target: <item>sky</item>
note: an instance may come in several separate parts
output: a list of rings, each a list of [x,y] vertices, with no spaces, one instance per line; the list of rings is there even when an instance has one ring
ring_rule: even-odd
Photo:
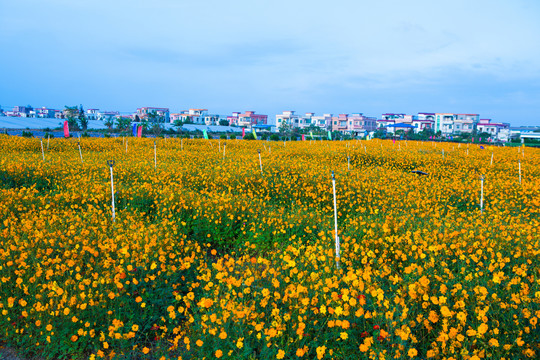
[[[206,108],[211,113],[222,114],[250,110],[269,115],[270,120],[286,109],[299,113],[361,113],[379,118],[384,113],[448,112],[453,113],[478,113],[481,117],[518,125],[540,125],[540,0],[454,0],[450,1],[398,0],[335,0],[331,1],[305,0],[76,0],[0,0],[0,106],[7,110],[18,104],[63,109],[66,104],[132,113],[142,106],[168,107],[174,112],[194,108]]]

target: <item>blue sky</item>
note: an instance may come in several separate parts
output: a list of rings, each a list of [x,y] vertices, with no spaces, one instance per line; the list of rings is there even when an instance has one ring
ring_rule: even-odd
[[[81,104],[85,107],[130,112],[141,106],[164,106],[174,111],[204,107],[212,113],[226,114],[235,111],[253,110],[272,116],[284,110],[335,114],[358,112],[377,117],[386,112],[418,113],[427,112],[479,113],[483,117],[518,125],[540,125],[540,0],[455,0],[451,1],[395,0],[363,1],[271,0],[129,0],[0,0],[0,106],[28,105],[61,108],[65,105]]]

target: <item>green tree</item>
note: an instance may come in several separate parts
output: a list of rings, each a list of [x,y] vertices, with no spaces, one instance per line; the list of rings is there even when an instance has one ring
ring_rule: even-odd
[[[118,117],[116,120],[116,126],[119,130],[124,131],[130,130],[129,129],[131,125],[131,119],[127,117]]]
[[[83,106],[82,108],[82,104],[81,104],[79,109],[78,116],[78,123],[81,129],[85,131],[87,130],[89,121],[87,117],[85,116]]]
[[[113,120],[110,118],[108,118],[104,123],[105,127],[106,125],[109,130],[111,130],[113,128],[114,124]]]
[[[229,121],[222,119],[220,120],[219,121],[219,125],[224,126],[229,126]]]
[[[160,136],[164,129],[163,127],[164,126],[159,123],[154,123],[156,124],[153,124],[151,129],[154,134],[156,137]]]

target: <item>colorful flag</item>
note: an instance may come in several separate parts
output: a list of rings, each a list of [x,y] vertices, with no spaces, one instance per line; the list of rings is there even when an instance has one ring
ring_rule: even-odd
[[[209,139],[208,134],[206,130],[203,130],[203,133],[204,139]]]
[[[132,133],[132,134],[134,137],[137,136],[137,124],[133,124]]]
[[[312,140],[314,139],[312,131],[310,131],[310,135]]]
[[[305,141],[305,136],[306,135],[302,134],[302,141]]]
[[[137,136],[140,138],[142,137],[142,132],[143,128],[142,126],[138,126]]]
[[[242,137],[245,137],[245,128],[242,128]]]
[[[63,129],[64,131],[64,137],[67,138],[69,137],[69,130],[68,121],[64,121]]]
[[[257,135],[255,129],[252,129],[252,132],[254,136],[255,140],[257,140]]]
[[[394,137],[393,142],[394,145],[396,141],[396,140]]]
[[[332,136],[331,131],[328,131],[328,139],[331,140],[332,140]]]

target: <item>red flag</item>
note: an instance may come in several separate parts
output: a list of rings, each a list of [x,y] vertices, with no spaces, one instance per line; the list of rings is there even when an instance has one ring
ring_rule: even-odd
[[[63,129],[64,131],[64,137],[67,138],[69,137],[69,130],[68,121],[64,121]]]
[[[242,137],[246,136],[245,135],[245,128],[242,128]]]
[[[142,136],[142,130],[143,130],[142,126],[139,126],[137,130],[137,135],[140,139]]]
[[[302,141],[305,141],[305,136],[303,133],[302,137]]]
[[[394,145],[396,141],[394,137],[393,142]]]

